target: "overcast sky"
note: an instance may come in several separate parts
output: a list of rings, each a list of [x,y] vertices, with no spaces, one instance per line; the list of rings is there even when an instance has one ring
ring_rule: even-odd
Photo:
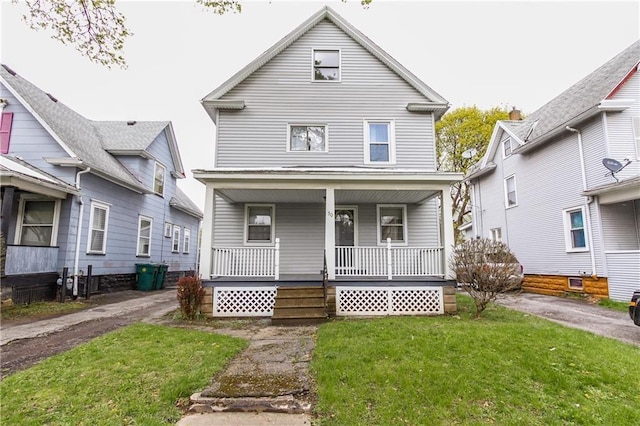
[[[534,111],[640,38],[640,1],[587,1],[502,1],[404,1],[374,0],[368,9],[362,9],[359,0],[295,1],[242,1],[243,13],[218,16],[192,1],[117,1],[118,9],[126,15],[128,28],[135,34],[126,43],[125,54],[129,69],[109,69],[90,62],[73,49],[51,39],[47,32],[30,30],[21,20],[25,4],[2,0],[0,60],[22,76],[87,118],[94,120],[172,120],[187,177],[177,184],[203,209],[204,203],[204,185],[194,180],[190,170],[213,168],[214,125],[200,104],[200,100],[326,4],[331,7],[447,100],[453,108],[476,105],[483,109],[499,106],[510,108],[515,106],[526,114]]]

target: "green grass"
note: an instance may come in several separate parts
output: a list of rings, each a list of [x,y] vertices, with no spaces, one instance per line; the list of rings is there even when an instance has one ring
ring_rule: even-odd
[[[623,302],[615,301],[608,299],[599,299],[598,301],[598,305],[602,307],[603,307],[617,311],[628,313],[629,303],[630,302]]]
[[[583,424],[629,424],[637,419],[637,408],[640,404],[637,375],[640,362],[640,348],[578,330],[568,328],[518,312],[491,305],[480,320],[473,320],[470,297],[458,296],[460,315],[437,317],[393,317],[357,320],[339,320],[321,326],[312,365],[318,388],[317,414],[321,425],[466,425],[489,424],[560,425]]]
[[[2,424],[25,425],[156,425],[175,424],[183,414],[179,407],[191,394],[204,388],[215,374],[239,351],[246,346],[246,341],[210,333],[138,323],[108,334],[49,359],[33,367],[5,378],[0,384],[0,399],[2,410]]]
[[[92,305],[79,301],[62,303],[58,302],[36,302],[25,305],[18,305],[3,307],[0,311],[0,321],[9,321],[27,318],[36,318],[54,315],[67,314],[91,307]]]

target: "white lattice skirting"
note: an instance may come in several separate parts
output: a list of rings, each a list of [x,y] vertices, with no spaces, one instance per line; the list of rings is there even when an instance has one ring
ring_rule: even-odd
[[[213,308],[213,316],[218,317],[270,316],[272,317],[275,303],[276,288],[272,286],[270,287],[245,287],[241,288],[235,287],[214,287]]]
[[[349,287],[337,286],[336,291],[336,314],[340,316],[373,315],[419,315],[444,314],[443,291],[442,287]]]

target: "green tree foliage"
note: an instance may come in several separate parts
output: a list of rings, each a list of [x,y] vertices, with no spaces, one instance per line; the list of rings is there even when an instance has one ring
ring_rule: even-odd
[[[34,30],[49,30],[52,34],[52,38],[65,44],[73,46],[90,60],[108,67],[117,66],[125,69],[127,65],[122,52],[126,39],[134,34],[125,25],[125,16],[116,9],[116,0],[24,0],[29,11],[23,15],[23,20]],[[242,3],[237,0],[194,0],[220,16],[226,13],[242,13]],[[372,0],[361,0],[362,7],[368,7]],[[14,4],[20,0],[12,0]]]
[[[470,167],[481,159],[487,148],[495,125],[498,120],[508,120],[508,112],[506,108],[496,107],[484,111],[475,106],[458,108],[445,114],[440,121],[436,123],[436,145],[437,157],[439,162],[438,169],[442,171],[460,172],[466,173]],[[470,204],[469,187],[468,182],[456,182],[451,188],[453,220],[456,242],[462,241],[462,235],[458,228],[463,224],[468,221],[473,209]]]

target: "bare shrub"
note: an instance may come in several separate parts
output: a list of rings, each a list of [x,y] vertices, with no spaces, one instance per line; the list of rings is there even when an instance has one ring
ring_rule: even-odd
[[[177,287],[177,298],[179,302],[181,312],[183,319],[192,320],[200,313],[201,305],[205,295],[205,291],[202,285],[200,278],[191,276],[186,276],[178,280]]]
[[[476,309],[476,318],[479,318],[489,303],[493,301],[502,293],[521,289],[522,279],[522,268],[515,256],[505,243],[485,238],[479,238],[467,241],[455,247],[449,261],[451,269],[455,272],[459,285],[473,298]]]

